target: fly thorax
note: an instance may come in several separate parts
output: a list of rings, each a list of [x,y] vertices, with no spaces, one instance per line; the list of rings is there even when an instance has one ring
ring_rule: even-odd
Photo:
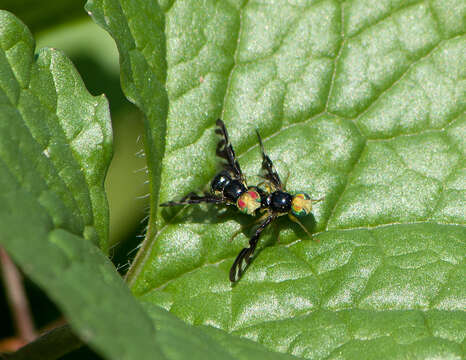
[[[248,190],[239,197],[237,201],[237,206],[240,211],[249,215],[252,215],[261,205],[261,200],[260,196],[258,192],[253,190]]]

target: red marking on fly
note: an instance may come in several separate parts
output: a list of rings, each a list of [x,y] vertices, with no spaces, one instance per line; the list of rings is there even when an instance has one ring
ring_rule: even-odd
[[[258,197],[258,193],[254,191],[248,191],[248,193],[251,197],[252,199],[256,200]]]

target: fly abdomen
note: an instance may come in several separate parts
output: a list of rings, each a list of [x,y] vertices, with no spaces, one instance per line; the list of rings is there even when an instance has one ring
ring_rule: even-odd
[[[239,181],[237,180],[233,180],[227,184],[224,188],[223,192],[223,196],[227,199],[232,202],[236,202],[240,195],[247,191],[246,187]]]
[[[218,196],[221,196],[226,186],[232,181],[231,176],[228,171],[224,170],[215,176],[211,183],[211,189],[212,193]]]

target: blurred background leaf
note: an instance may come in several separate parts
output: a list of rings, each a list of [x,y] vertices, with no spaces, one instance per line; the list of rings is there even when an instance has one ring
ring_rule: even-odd
[[[36,33],[42,30],[49,29],[61,24],[81,18],[87,17],[83,9],[85,2],[84,0],[54,0],[43,2],[32,0],[2,0],[1,5],[1,9],[10,11],[20,18],[23,22],[27,24],[32,33]]]

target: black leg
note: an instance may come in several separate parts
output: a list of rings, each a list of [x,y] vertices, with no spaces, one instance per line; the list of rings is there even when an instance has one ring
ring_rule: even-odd
[[[261,149],[262,157],[262,168],[265,172],[264,178],[271,182],[276,188],[282,190],[283,188],[280,178],[270,158],[265,153],[264,147],[259,133],[256,129],[256,131]]]
[[[238,230],[233,233],[229,240],[230,242],[238,235],[243,231],[248,228],[259,223],[263,222],[269,215],[269,213],[265,213],[260,217],[255,220],[251,223],[245,226],[243,226]]]
[[[242,266],[244,261],[247,265],[251,262],[252,256],[256,248],[259,239],[261,234],[268,225],[274,220],[276,216],[272,214],[268,216],[265,220],[256,230],[254,234],[250,239],[248,248],[243,248],[238,255],[233,264],[230,270],[229,278],[231,282],[236,282],[241,276],[243,272]]]
[[[186,196],[178,201],[170,201],[160,204],[160,206],[164,207],[180,205],[193,204],[207,203],[222,204],[226,202],[223,198],[221,198],[211,195],[207,194],[203,196],[200,196],[194,193],[191,193]]]
[[[237,161],[235,153],[230,141],[224,122],[219,118],[216,123],[217,126],[216,133],[222,135],[222,140],[219,141],[217,145],[216,154],[227,161],[226,169],[230,171],[234,174],[236,178],[246,184],[245,180],[238,161]]]

